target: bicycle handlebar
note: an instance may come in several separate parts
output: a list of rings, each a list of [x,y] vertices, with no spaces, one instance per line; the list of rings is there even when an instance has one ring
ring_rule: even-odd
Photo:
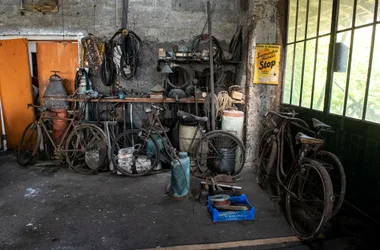
[[[202,122],[206,122],[208,121],[208,117],[199,117],[183,111],[179,110],[178,109],[177,116],[184,117],[190,117],[197,121]]]
[[[297,113],[289,112],[278,112],[270,110],[265,115],[266,118],[269,114],[273,114],[283,119],[290,120],[295,122],[299,122],[303,125],[300,126],[303,126],[307,128],[309,128],[309,125],[303,120],[299,118],[293,117],[298,114]]]
[[[45,111],[48,109],[44,106],[40,106],[32,104],[27,104],[27,108],[30,109],[28,108],[33,107],[39,109],[41,111]]]
[[[151,105],[152,108],[158,110],[163,111],[164,109],[155,105]]]

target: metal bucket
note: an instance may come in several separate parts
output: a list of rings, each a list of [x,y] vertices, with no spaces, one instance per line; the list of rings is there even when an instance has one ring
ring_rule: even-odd
[[[225,148],[218,148],[217,151],[219,155],[218,159],[215,159],[213,163],[214,168],[214,172],[218,173],[219,174],[233,174],[235,167],[236,152],[236,148],[229,149]]]

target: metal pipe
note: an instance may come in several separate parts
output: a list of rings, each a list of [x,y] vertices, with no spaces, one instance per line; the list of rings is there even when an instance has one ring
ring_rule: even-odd
[[[210,0],[208,0],[207,5],[208,25],[209,46],[209,57],[210,71],[210,75],[211,103],[211,130],[215,130],[215,118],[216,120],[215,113],[215,102],[214,97],[215,93],[214,86],[214,74],[213,55],[213,45],[212,32],[212,28]]]
[[[119,27],[118,21],[119,17],[118,14],[118,4],[119,6],[118,2],[120,1],[116,0],[115,5],[115,27]]]
[[[130,117],[131,129],[133,129],[133,104],[131,103],[129,103]]]
[[[1,136],[3,143],[3,150],[6,151],[7,149],[6,133],[5,131],[4,118],[2,106],[2,102],[0,97],[0,108],[1,120],[2,132]],[[1,142],[0,145],[1,147]]]
[[[129,4],[129,0],[123,0],[122,17],[122,21],[121,28],[127,28],[128,23],[128,19],[127,15],[128,15]]]

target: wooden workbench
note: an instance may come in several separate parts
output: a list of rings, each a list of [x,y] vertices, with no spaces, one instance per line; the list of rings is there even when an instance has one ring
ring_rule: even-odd
[[[176,99],[172,98],[163,98],[163,99],[144,97],[127,97],[123,99],[110,98],[94,99],[88,100],[91,102],[114,103],[176,103]],[[179,99],[178,103],[187,104],[191,104],[195,103],[195,99],[192,97],[188,98],[185,98]],[[82,98],[68,98],[65,100],[72,102],[82,102],[86,99]],[[198,101],[199,104],[203,104],[205,100],[204,98],[199,98]],[[244,104],[244,101],[233,101],[233,103],[238,104]]]

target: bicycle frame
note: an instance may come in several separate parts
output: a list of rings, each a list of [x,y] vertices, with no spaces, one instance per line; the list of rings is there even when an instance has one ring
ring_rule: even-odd
[[[71,130],[71,129],[76,127],[74,126],[79,123],[78,119],[77,121],[78,115],[74,115],[74,117],[72,118],[65,118],[49,116],[45,116],[46,112],[43,112],[40,117],[37,123],[42,129],[42,133],[46,135],[49,140],[54,148],[55,153],[73,152],[76,150],[66,150],[63,145],[67,136]],[[47,128],[45,125],[45,120],[59,120],[70,121],[70,122],[65,130],[60,136],[61,139],[59,143],[55,143],[54,139],[51,137]]]

